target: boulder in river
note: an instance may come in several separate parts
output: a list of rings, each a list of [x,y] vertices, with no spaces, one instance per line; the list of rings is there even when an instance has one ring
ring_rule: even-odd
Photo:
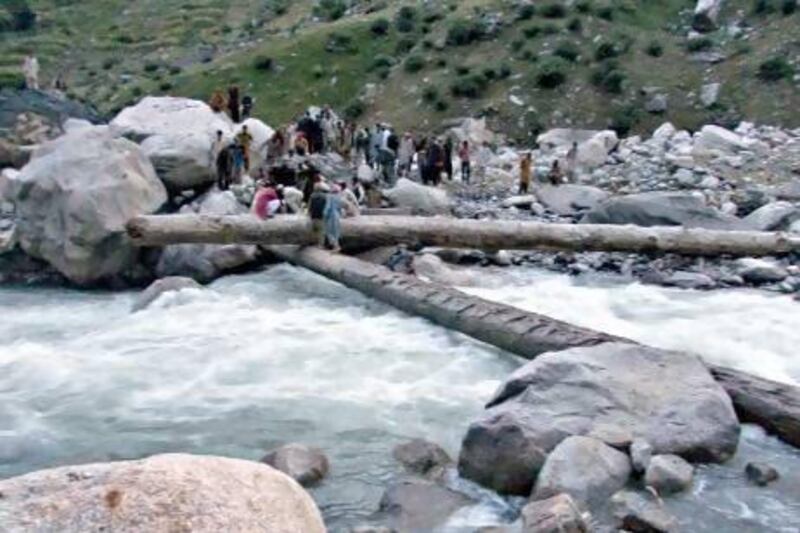
[[[125,224],[134,216],[155,213],[166,200],[166,191],[156,175],[152,165],[137,145],[126,139],[112,137],[106,127],[93,127],[73,131],[41,146],[14,181],[12,196],[17,209],[17,222],[21,248],[30,255],[47,261],[72,282],[79,285],[91,285],[125,276],[137,263],[139,251],[130,241],[125,231]]]
[[[536,188],[535,193],[540,203],[553,212],[559,215],[566,216],[573,215],[592,208],[609,198],[610,194],[598,188],[584,185],[566,184],[558,186],[544,185]]]
[[[678,521],[664,509],[661,504],[643,495],[629,490],[624,490],[615,494],[611,499],[613,514],[617,522],[615,525],[620,529],[625,531],[645,533],[670,533],[678,530]]]
[[[217,457],[169,454],[151,457],[143,460],[61,467],[0,481],[0,511],[4,530],[15,531],[189,531],[199,533],[216,533],[222,531],[268,531],[278,533],[323,533],[325,529],[320,513],[311,497],[291,478],[267,466],[254,462]]]
[[[132,312],[137,312],[146,308],[165,293],[187,289],[202,290],[203,286],[198,283],[193,279],[184,277],[167,277],[155,281],[142,292],[136,299],[132,307]]]
[[[473,422],[463,440],[459,461],[459,471],[462,476],[502,493],[528,495],[548,454],[567,437],[577,435],[593,437],[619,449],[627,448],[634,439],[642,438],[651,444],[655,453],[673,453],[693,461],[723,462],[732,456],[738,445],[739,425],[730,398],[714,380],[701,360],[693,355],[630,344],[610,342],[587,348],[577,348],[544,354],[515,371],[495,394],[483,416]]]
[[[416,479],[401,481],[389,487],[385,492],[380,502],[379,515],[385,518],[389,526],[398,531],[431,531],[443,525],[451,515],[461,508],[473,504],[474,500],[461,493],[429,481]]]
[[[746,465],[745,474],[748,480],[757,485],[761,486],[765,486],[779,479],[779,474],[777,470],[769,464],[757,462],[751,462]]]
[[[744,279],[749,282],[758,284],[765,283],[774,283],[782,281],[788,277],[788,271],[777,263],[765,259],[753,258],[742,258],[737,261],[737,273]]]
[[[443,190],[419,184],[405,178],[401,178],[394,187],[383,191],[383,195],[396,207],[409,208],[416,214],[425,215],[448,214],[451,208],[451,204],[446,192]]]
[[[629,452],[631,460],[631,464],[634,472],[641,474],[645,472],[651,461],[653,452],[652,446],[646,441],[642,439],[634,439],[630,447]]]
[[[521,511],[523,533],[587,533],[590,529],[580,509],[573,499],[568,494],[559,494],[552,497],[528,503]]]
[[[424,475],[435,468],[444,467],[452,463],[452,460],[445,450],[441,448],[438,444],[422,439],[414,439],[406,443],[401,444],[395,447],[392,453],[394,458],[400,462],[405,468],[411,472]]]
[[[648,227],[653,226],[683,226],[689,228],[701,228],[723,230],[747,229],[747,225],[735,217],[727,215],[705,204],[702,199],[692,193],[672,192],[647,192],[611,198],[592,209],[581,219],[581,223],[608,224],[631,224]]]
[[[215,179],[214,167],[211,160],[211,147],[212,139],[205,134],[189,133],[181,133],[169,135],[154,135],[149,137],[142,142],[141,147],[152,162],[158,175],[169,190],[173,193],[213,183]]]
[[[329,460],[321,449],[296,443],[289,443],[269,452],[260,461],[284,473],[299,483],[304,486],[311,486],[320,482],[328,473],[330,469]]]
[[[475,276],[470,272],[466,270],[460,270],[447,264],[441,259],[437,255],[427,253],[414,256],[412,264],[413,270],[416,275],[437,283],[453,286],[470,286],[475,284]]]
[[[668,454],[666,455],[657,455],[653,457],[646,471],[645,478],[645,484],[650,487],[654,488],[658,493],[662,495],[680,492],[688,489],[692,484],[694,468],[690,464],[680,457]]]
[[[538,500],[564,493],[569,495],[577,501],[591,507],[602,505],[609,498],[626,484],[631,472],[630,460],[626,454],[615,449],[596,439],[580,436],[573,436],[565,439],[549,454],[537,478],[532,498]]]
[[[744,219],[753,229],[761,231],[783,231],[789,229],[792,223],[800,219],[800,209],[789,202],[783,201],[778,201],[767,204],[757,209],[751,213]]]

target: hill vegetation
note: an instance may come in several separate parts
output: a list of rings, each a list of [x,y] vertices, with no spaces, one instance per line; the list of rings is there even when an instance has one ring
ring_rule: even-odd
[[[113,112],[146,94],[175,94],[207,99],[214,89],[236,83],[256,98],[256,114],[273,124],[285,123],[310,104],[331,104],[356,119],[390,121],[402,128],[434,128],[449,118],[471,115],[487,116],[493,126],[524,142],[544,127],[571,124],[584,127],[614,127],[622,131],[644,131],[666,120],[690,129],[711,121],[727,125],[744,119],[795,127],[800,126],[800,20],[796,0],[727,0],[719,29],[704,35],[690,35],[693,0],[596,0],[521,2],[498,0],[434,1],[328,0],[311,1],[263,0],[137,0],[9,0],[0,11],[0,85],[20,84],[19,66],[25,53],[33,50],[42,61],[44,82],[61,75],[73,97],[90,101],[105,112]],[[719,96],[710,104],[701,101],[702,87],[719,82]]]

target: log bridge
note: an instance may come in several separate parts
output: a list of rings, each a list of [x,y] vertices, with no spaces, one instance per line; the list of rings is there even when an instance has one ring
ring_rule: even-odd
[[[424,317],[438,324],[527,359],[533,359],[542,353],[611,342],[634,342],[470,295],[451,287],[429,282],[345,255],[334,254],[317,248],[296,246],[313,242],[308,220],[298,217],[284,217],[264,222],[249,216],[221,217],[173,215],[139,217],[128,224],[129,235],[140,246],[157,246],[182,243],[239,244],[260,244],[280,259],[308,269],[408,313]],[[800,239],[781,234],[606,226],[540,224],[527,222],[494,222],[396,216],[376,217],[343,220],[344,243],[362,248],[409,242],[439,246],[490,249],[530,249],[534,248],[644,252],[667,252],[701,255],[717,254],[756,255],[800,252]],[[708,365],[712,374],[728,393],[742,422],[756,423],[791,445],[800,447],[800,388],[767,380],[732,369]]]

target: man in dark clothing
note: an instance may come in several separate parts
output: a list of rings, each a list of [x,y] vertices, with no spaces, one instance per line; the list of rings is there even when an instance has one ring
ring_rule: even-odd
[[[444,155],[442,146],[438,140],[430,143],[427,155],[429,179],[433,186],[439,186],[442,171],[444,167]]]
[[[320,181],[317,175],[315,181],[314,190],[309,199],[309,214],[312,224],[312,230],[318,245],[321,249],[325,247],[325,235],[324,214],[328,199],[328,195],[324,184]]]
[[[453,164],[452,166],[453,150],[454,148],[452,139],[448,136],[444,144],[443,152],[444,160],[444,169],[450,182],[453,178]]]
[[[253,98],[249,95],[245,95],[242,99],[242,120],[246,120],[250,118],[253,106]]]
[[[234,123],[238,124],[241,120],[240,108],[239,89],[237,86],[231,86],[228,90],[228,107],[231,119]]]
[[[233,154],[234,146],[229,146],[219,151],[216,162],[217,180],[218,188],[223,191],[228,189],[231,181],[231,174],[233,170],[233,162],[234,158]]]

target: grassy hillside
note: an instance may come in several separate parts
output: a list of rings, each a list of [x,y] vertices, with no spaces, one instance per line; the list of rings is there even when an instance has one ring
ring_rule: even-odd
[[[644,131],[668,119],[688,129],[709,121],[732,123],[742,119],[800,127],[800,13],[785,0],[728,0],[722,16],[723,28],[704,37],[688,40],[693,0],[579,0],[570,4],[548,0],[529,4],[500,0],[468,0],[457,2],[357,1],[346,14],[339,8],[342,1],[225,0],[27,0],[37,19],[33,30],[0,32],[0,83],[17,83],[16,71],[26,51],[34,49],[42,62],[45,81],[61,73],[73,94],[111,113],[145,94],[177,94],[207,99],[212,90],[236,83],[257,99],[256,114],[273,124],[284,123],[312,103],[328,103],[364,120],[386,119],[403,128],[433,128],[449,117],[487,115],[494,126],[522,140],[551,125],[609,126]],[[723,84],[718,103],[706,110],[698,101],[701,86],[712,81]],[[668,96],[667,112],[658,116],[645,111],[646,92]],[[694,52],[717,54],[725,60],[714,64],[692,60]]]

